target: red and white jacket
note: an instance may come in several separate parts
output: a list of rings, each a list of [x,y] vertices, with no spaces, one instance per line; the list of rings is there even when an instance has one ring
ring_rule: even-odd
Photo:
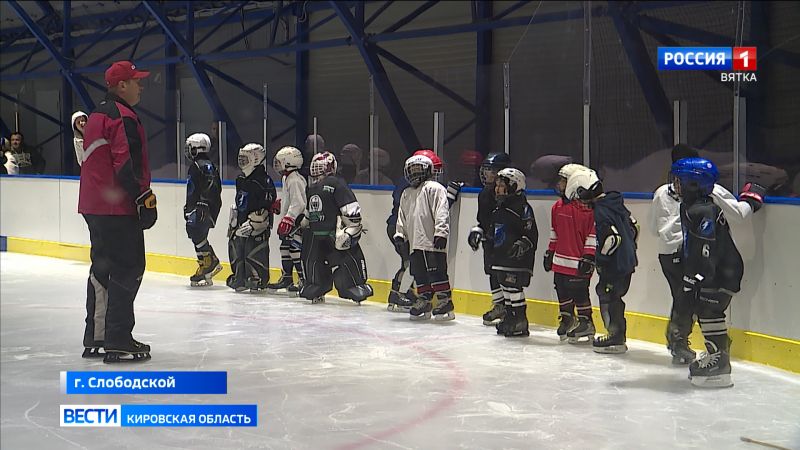
[[[582,255],[595,255],[597,242],[596,238],[594,216],[592,209],[576,201],[564,203],[563,199],[559,199],[551,208],[551,229],[548,250],[554,253],[552,268],[553,272],[571,276],[580,276],[577,269]]]

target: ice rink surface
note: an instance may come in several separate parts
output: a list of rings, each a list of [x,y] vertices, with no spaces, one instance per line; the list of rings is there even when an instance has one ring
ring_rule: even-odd
[[[152,346],[152,360],[146,363],[109,366],[99,361],[81,359],[88,264],[3,252],[0,261],[1,407],[2,449],[229,449],[265,448],[296,449],[446,449],[469,448],[502,449],[757,449],[766,447],[741,441],[742,437],[800,450],[800,376],[738,360],[733,366],[734,388],[702,391],[690,385],[687,367],[673,367],[664,346],[630,340],[626,355],[598,355],[589,348],[560,344],[553,329],[531,326],[531,338],[509,339],[498,337],[476,317],[460,315],[450,323],[411,323],[406,314],[386,312],[385,304],[367,303],[361,306],[329,297],[326,304],[312,305],[299,299],[235,293],[223,286],[191,290],[187,278],[147,272],[136,303],[136,338]],[[59,428],[59,404],[129,404],[133,403],[171,404],[259,404],[258,428]],[[83,370],[220,370],[228,372],[228,395],[67,395],[60,393],[59,372]]]

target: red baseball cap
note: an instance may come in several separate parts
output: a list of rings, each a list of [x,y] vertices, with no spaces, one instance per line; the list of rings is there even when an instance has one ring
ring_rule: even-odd
[[[117,61],[108,68],[105,73],[105,80],[108,86],[116,86],[121,81],[126,81],[132,79],[140,79],[148,77],[151,73],[148,71],[139,71],[131,61]]]

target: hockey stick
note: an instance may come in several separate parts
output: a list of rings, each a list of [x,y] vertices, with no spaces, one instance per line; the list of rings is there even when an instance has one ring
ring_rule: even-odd
[[[761,441],[760,441],[745,437],[740,437],[741,441],[755,444],[770,448],[781,450],[791,450],[791,449],[773,444],[768,443]]]

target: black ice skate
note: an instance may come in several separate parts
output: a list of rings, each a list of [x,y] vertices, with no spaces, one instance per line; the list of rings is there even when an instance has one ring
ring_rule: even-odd
[[[512,307],[509,305],[504,305],[505,314],[502,320],[495,325],[497,331],[497,335],[504,336],[506,332],[506,329],[510,321]]]
[[[82,354],[82,358],[90,358],[88,359],[97,358],[101,358],[106,355],[101,351],[103,347],[103,342],[99,341],[95,341],[89,345],[85,345],[85,348]]]
[[[192,287],[198,287],[213,286],[213,277],[223,269],[218,258],[214,255],[205,255],[203,258],[198,260],[198,268],[195,274],[190,277],[190,283]]]
[[[414,301],[396,291],[392,290],[390,293],[388,300],[387,310],[393,312],[403,312],[408,313],[413,305]]]
[[[409,315],[410,320],[414,321],[425,320],[430,319],[431,315],[432,306],[431,301],[427,299],[423,296],[422,296],[417,298],[417,299],[412,306],[409,311],[410,317]]]
[[[251,293],[256,293],[262,291],[266,289],[268,284],[268,280],[262,280],[260,277],[254,276],[249,277],[245,283],[245,288],[250,290]]]
[[[298,296],[299,290],[290,291],[290,288],[293,288],[293,281],[291,276],[284,273],[279,280],[275,283],[271,283],[266,286],[267,292],[270,294],[277,295]]]
[[[434,321],[447,321],[454,320],[455,316],[453,312],[454,306],[451,298],[447,298],[446,300],[439,300],[437,306],[432,311]]]
[[[301,290],[302,290],[304,282],[301,278],[296,284],[293,284],[287,287],[287,292],[290,297],[298,297]]]
[[[529,325],[526,314],[527,306],[520,306],[516,307],[512,307],[510,313],[502,323],[506,323],[504,330],[504,337],[527,337],[530,335],[529,330]]]
[[[139,342],[134,339],[133,339],[126,345],[109,345],[105,346],[105,356],[103,362],[106,363],[133,362],[139,362],[147,360],[151,358],[150,353],[150,346]]]
[[[590,318],[583,316],[578,316],[577,325],[567,332],[567,336],[569,344],[587,344],[592,343],[596,331],[593,323]]]
[[[694,361],[689,367],[690,371],[689,378],[694,386],[706,388],[718,388],[733,387],[733,382],[731,376],[731,371],[730,358],[728,349],[720,349],[713,341],[706,341],[707,352],[702,352],[698,360]]]
[[[226,280],[226,285],[231,288],[235,290],[237,293],[246,291],[248,289],[245,285],[245,283],[240,280],[235,274],[231,274]]]
[[[620,333],[612,334],[604,335],[594,339],[593,344],[593,349],[595,353],[618,354],[625,353],[627,350],[626,340],[624,335]]]
[[[668,349],[670,350],[672,357],[672,364],[677,365],[685,365],[693,362],[697,353],[690,348],[688,338],[684,338],[675,336],[668,345]]]
[[[494,325],[503,321],[506,315],[505,306],[501,303],[494,303],[492,309],[483,314],[483,324],[487,326]]]
[[[568,312],[560,312],[559,319],[560,323],[557,330],[557,334],[562,342],[568,339],[567,333],[576,325],[574,316]]]

